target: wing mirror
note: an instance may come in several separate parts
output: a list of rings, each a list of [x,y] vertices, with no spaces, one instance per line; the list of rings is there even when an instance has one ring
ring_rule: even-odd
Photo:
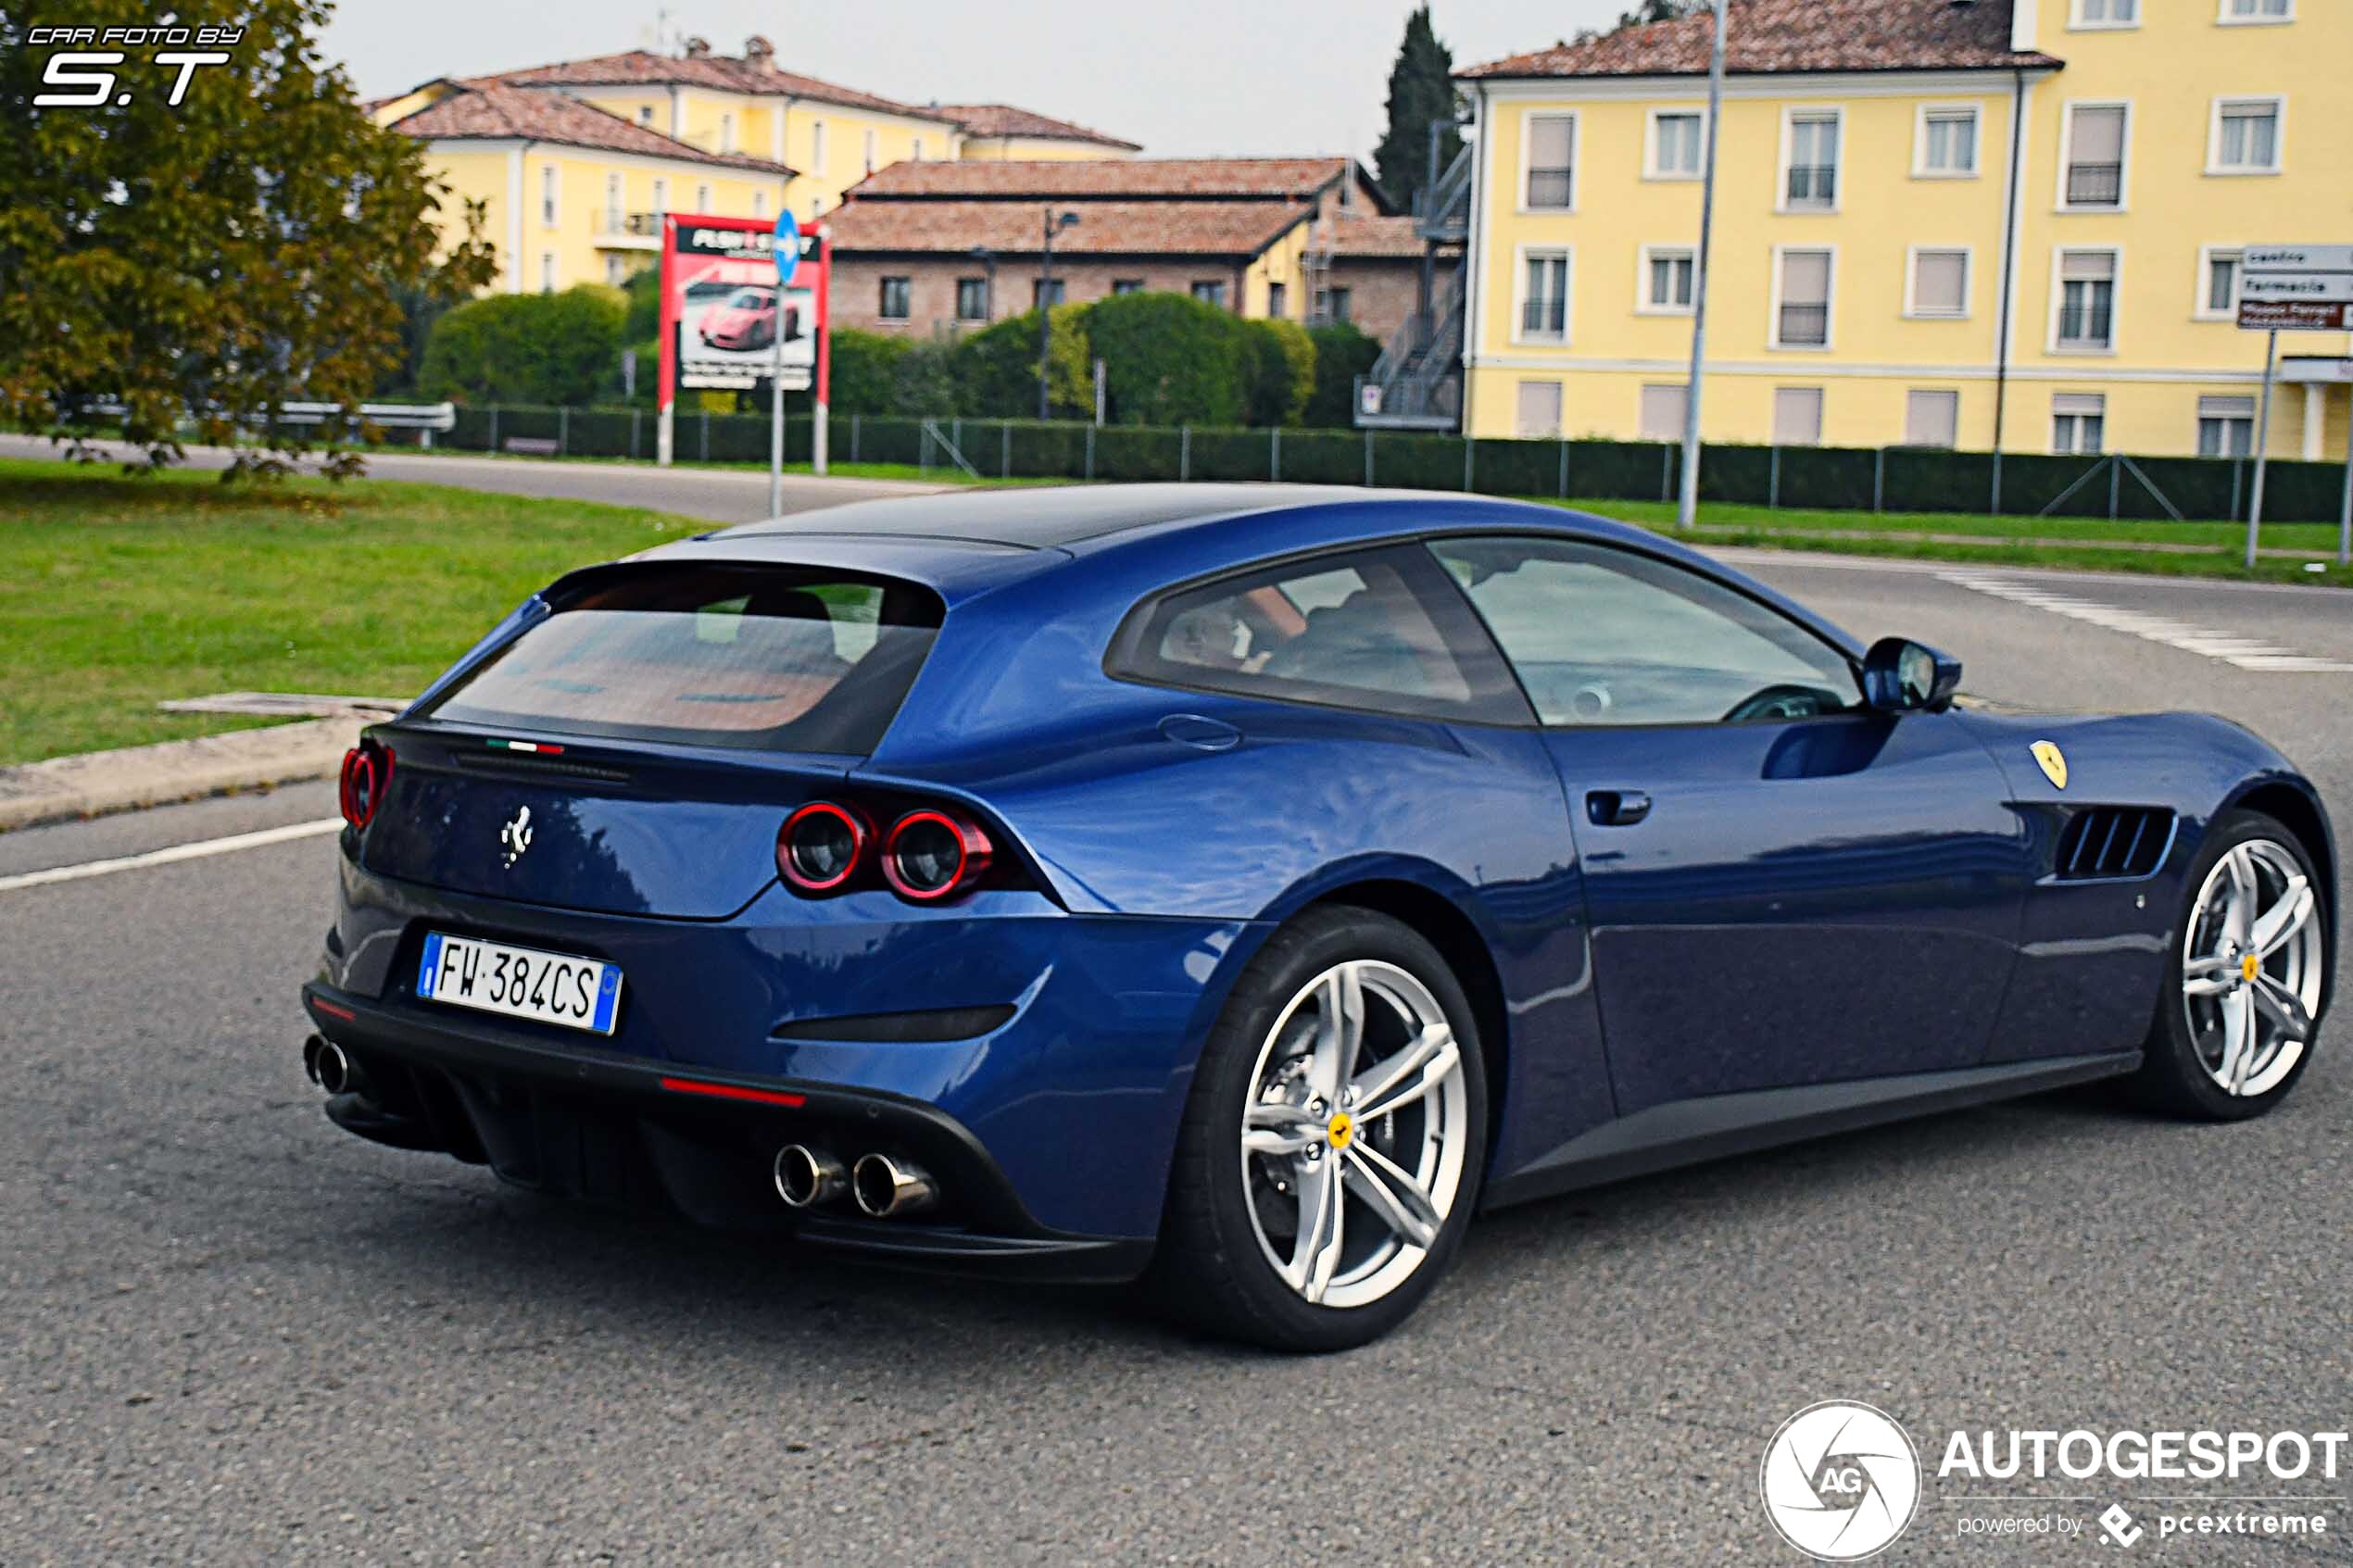
[[[1957,659],[1924,645],[1892,636],[1878,640],[1868,651],[1862,671],[1866,703],[1876,710],[1893,713],[1919,710],[1936,711],[1947,707],[1962,678],[1962,664]]]

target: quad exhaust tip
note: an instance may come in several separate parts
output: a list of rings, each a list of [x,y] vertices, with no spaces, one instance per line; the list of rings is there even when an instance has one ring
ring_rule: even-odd
[[[852,1171],[852,1189],[857,1205],[865,1214],[877,1219],[895,1217],[929,1209],[937,1199],[937,1189],[931,1176],[917,1165],[877,1152],[871,1152],[859,1158]]]
[[[303,1049],[303,1062],[308,1078],[330,1096],[342,1094],[351,1087],[355,1075],[350,1062],[342,1047],[314,1034],[306,1040]]]
[[[837,1158],[826,1152],[798,1144],[781,1147],[774,1157],[773,1172],[774,1187],[783,1203],[795,1210],[803,1210],[837,1199],[850,1188],[849,1173]]]

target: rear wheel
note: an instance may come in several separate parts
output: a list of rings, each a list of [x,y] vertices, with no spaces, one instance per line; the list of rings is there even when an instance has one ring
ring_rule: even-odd
[[[1370,911],[1335,907],[1313,910],[1272,937],[1243,975],[1202,1052],[1180,1137],[1151,1284],[1158,1297],[1202,1326],[1281,1349],[1330,1351],[1378,1337],[1412,1312],[1451,1262],[1476,1203],[1484,1157],[1487,1098],[1476,1026],[1462,988],[1436,949],[1404,924]]]
[[[2145,1103],[2203,1120],[2238,1120],[2262,1114],[2284,1098],[2309,1064],[2320,1010],[2326,997],[2333,947],[2314,868],[2301,842],[2276,820],[2253,811],[2233,811],[2218,819],[2187,879],[2189,893],[2134,1091]]]

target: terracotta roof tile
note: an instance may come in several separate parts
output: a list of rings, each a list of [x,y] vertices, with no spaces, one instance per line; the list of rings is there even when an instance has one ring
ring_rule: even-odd
[[[786,166],[747,156],[713,154],[583,102],[559,94],[502,86],[453,82],[450,94],[394,122],[387,128],[419,139],[517,139],[636,154],[789,177],[794,171]]]
[[[1425,244],[1415,229],[1416,220],[1409,216],[1363,216],[1336,217],[1328,225],[1329,249],[1334,256],[1347,257],[1420,257]]]
[[[2010,49],[2011,0],[1730,0],[1726,66],[1728,73],[1838,72],[2057,67],[2061,63],[2049,56]],[[1713,15],[1704,12],[1684,19],[1622,30],[1582,44],[1568,44],[1475,66],[1455,73],[1463,79],[1703,74],[1709,69]]]
[[[1160,200],[1140,202],[1092,201],[1085,204],[1077,225],[1056,232],[1054,253],[1068,256],[1195,255],[1237,258],[1252,256],[1313,214],[1307,206],[1247,201]],[[845,254],[901,251],[963,254],[978,245],[1005,256],[1036,255],[1040,247],[1041,213],[1028,205],[1000,200],[852,200],[826,217],[836,248]]]
[[[1017,107],[1000,104],[933,105],[930,112],[956,119],[969,134],[985,137],[1016,137],[1076,141],[1136,151],[1141,146],[1071,122],[1055,119]]]
[[[853,190],[858,196],[997,198],[1029,197],[1185,197],[1305,200],[1350,169],[1350,160],[1340,157],[1268,158],[902,161],[871,174]]]
[[[673,56],[642,50],[547,64],[497,74],[494,80],[519,87],[687,84],[742,94],[786,95],[947,122],[952,118],[938,111],[907,104],[776,68],[757,60],[722,56]]]

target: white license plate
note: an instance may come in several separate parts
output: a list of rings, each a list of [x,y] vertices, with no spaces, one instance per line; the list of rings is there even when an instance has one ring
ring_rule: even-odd
[[[614,964],[436,933],[426,934],[416,994],[424,999],[608,1035],[613,1030],[622,982],[621,969]]]

